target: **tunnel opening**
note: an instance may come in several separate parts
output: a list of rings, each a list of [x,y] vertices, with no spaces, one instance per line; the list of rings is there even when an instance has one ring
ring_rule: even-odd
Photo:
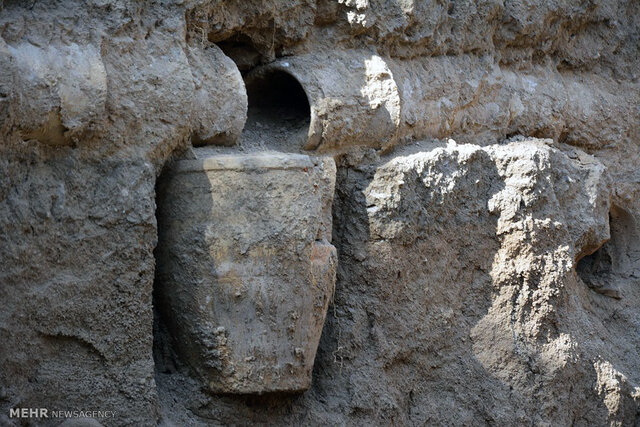
[[[577,262],[576,271],[583,282],[596,292],[606,296],[618,299],[622,298],[622,289],[632,283],[637,283],[640,278],[640,233],[633,215],[624,209],[612,204],[609,218],[611,238],[593,253],[582,258]]]
[[[243,134],[242,141],[243,146],[249,146],[253,148],[267,148],[281,151],[294,152],[300,151],[306,142],[311,118],[311,111],[309,101],[303,87],[291,74],[278,70],[268,70],[250,74],[245,80],[248,99],[248,105],[247,120]]]
[[[576,269],[578,275],[586,285],[596,292],[603,295],[619,299],[620,293],[614,282],[613,271],[612,244],[607,242],[592,254],[586,256],[579,260]]]

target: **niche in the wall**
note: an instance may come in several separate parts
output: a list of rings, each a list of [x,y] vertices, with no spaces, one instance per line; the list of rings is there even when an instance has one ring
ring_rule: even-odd
[[[282,151],[300,151],[307,141],[311,114],[308,98],[302,86],[292,75],[280,70],[266,70],[259,73],[252,73],[245,81],[248,98],[248,116],[243,135],[243,145],[261,146]]]
[[[603,295],[618,299],[622,298],[624,286],[629,283],[637,283],[640,279],[640,233],[633,215],[624,209],[613,205],[610,214],[610,225],[611,239],[592,254],[579,259],[576,270],[579,276],[591,289]]]

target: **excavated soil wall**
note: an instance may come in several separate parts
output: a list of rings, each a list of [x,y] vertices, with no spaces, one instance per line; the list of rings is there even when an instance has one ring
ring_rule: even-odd
[[[409,0],[193,0],[157,2],[52,0],[0,2],[0,425],[75,425],[59,417],[21,418],[18,408],[83,411],[84,425],[634,425],[640,424],[640,5],[637,1],[447,0],[430,2]]]

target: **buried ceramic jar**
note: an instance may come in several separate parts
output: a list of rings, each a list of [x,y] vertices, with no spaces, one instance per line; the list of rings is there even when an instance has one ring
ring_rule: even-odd
[[[331,244],[331,208],[335,179],[335,165],[332,159],[295,154],[206,155],[206,149],[195,149],[197,159],[177,161],[158,186],[157,302],[159,311],[168,329],[177,353],[208,386],[213,393],[253,393],[302,391],[309,388],[314,359],[328,305],[334,286],[337,259],[335,249]]]

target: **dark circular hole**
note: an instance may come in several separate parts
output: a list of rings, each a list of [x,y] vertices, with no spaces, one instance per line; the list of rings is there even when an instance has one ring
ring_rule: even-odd
[[[300,149],[305,144],[310,120],[310,108],[307,96],[301,84],[291,75],[283,71],[273,70],[250,76],[246,84],[248,99],[248,117],[245,129],[245,139],[259,139],[263,145],[279,148],[287,147]]]
[[[310,112],[309,102],[303,88],[295,78],[285,72],[273,71],[253,80],[247,86],[249,115],[260,116],[274,121],[291,120],[307,122],[308,123]]]

